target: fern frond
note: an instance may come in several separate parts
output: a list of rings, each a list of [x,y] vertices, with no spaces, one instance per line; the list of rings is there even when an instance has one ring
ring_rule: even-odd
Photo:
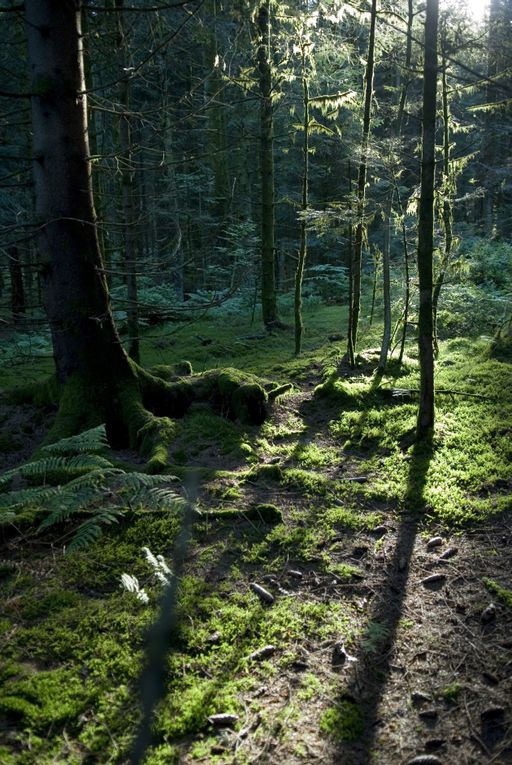
[[[93,454],[87,454],[83,453],[72,457],[67,458],[67,467],[72,468],[85,468],[90,469],[98,467],[102,467],[109,468],[113,467],[113,463],[101,455]]]
[[[100,537],[102,533],[104,525],[110,525],[118,522],[119,517],[123,512],[120,508],[111,507],[105,508],[100,512],[96,513],[90,518],[83,522],[77,529],[73,538],[67,548],[67,552],[73,552],[82,549],[90,544]]]
[[[27,489],[22,489],[2,494],[0,494],[0,509],[9,507],[14,508],[18,508],[30,505],[41,505],[45,504],[60,491],[58,487],[32,487]]]
[[[69,460],[64,457],[49,457],[21,465],[18,470],[19,474],[24,478],[37,479],[44,479],[48,473],[67,470]]]
[[[7,524],[16,519],[16,512],[11,508],[0,508],[0,526]]]
[[[125,486],[130,489],[136,491],[142,490],[147,488],[156,487],[162,484],[174,481],[178,481],[179,479],[173,476],[165,475],[153,475],[137,472],[132,472],[128,473],[123,473],[120,477],[119,486]]]
[[[108,443],[105,425],[103,424],[71,437],[62,439],[55,443],[43,447],[42,451],[52,454],[58,454],[63,455],[85,453],[92,454],[104,451],[108,447]]]
[[[9,470],[0,475],[0,491],[3,490],[18,473],[18,467],[13,469]]]
[[[151,488],[144,492],[139,492],[137,495],[137,499],[140,503],[145,504],[151,509],[177,509],[183,505],[183,499],[173,491],[167,488]]]

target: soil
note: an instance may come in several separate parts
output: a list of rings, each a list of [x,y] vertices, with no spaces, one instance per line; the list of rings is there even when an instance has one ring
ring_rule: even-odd
[[[190,740],[183,742],[182,763],[209,763],[215,754],[224,755],[222,762],[267,763],[289,765],[312,763],[353,765],[409,763],[419,765],[505,765],[512,762],[512,609],[491,594],[482,581],[485,577],[509,583],[512,566],[512,519],[502,515],[476,527],[455,531],[432,525],[421,515],[381,504],[374,508],[387,515],[382,526],[372,531],[346,530],[335,539],[328,552],[334,562],[355,565],[361,573],[348,582],[324,571],[326,567],[290,558],[280,571],[266,572],[265,566],[241,568],[245,577],[259,582],[277,598],[293,598],[313,602],[349,601],[356,604],[363,628],[361,637],[345,652],[343,633],[336,640],[297,643],[295,661],[269,677],[267,682],[244,699],[247,711],[240,730],[219,727],[216,747],[205,758],[190,755]],[[290,415],[299,415],[320,445],[340,448],[328,437],[329,412],[311,403],[312,386],[319,381],[316,369],[302,382],[300,392],[285,397],[274,407],[273,422],[286,421]],[[5,409],[3,431],[9,430],[21,443],[19,450],[3,459],[4,470],[26,458],[43,436],[50,412],[43,416],[29,434],[27,423],[32,422],[36,413],[25,407]],[[326,707],[346,700],[362,710],[364,733],[354,741],[342,741],[320,732],[320,718]],[[315,501],[302,495],[300,491],[271,482],[257,481],[244,484],[244,503],[274,503],[285,515],[291,506],[307,511]],[[326,469],[325,474],[351,480],[372,481],[362,470],[357,455],[340,452],[341,462]],[[303,673],[313,673],[324,690],[306,702],[296,701]],[[202,455],[201,465],[219,467],[222,458],[208,447]],[[212,585],[226,577],[222,567],[213,567],[205,575]],[[256,697],[265,713],[265,733],[262,737],[262,712],[252,713],[249,708]],[[241,457],[237,466],[230,457],[225,467],[232,470],[248,468]],[[213,506],[212,495],[205,492],[200,499],[204,507]],[[281,461],[282,467],[295,464],[292,458]],[[119,454],[127,461],[134,456],[126,451]],[[302,711],[287,718],[286,709]],[[238,522],[241,530],[246,523],[242,515]],[[270,454],[261,461],[273,463]],[[276,658],[281,646],[275,645]]]

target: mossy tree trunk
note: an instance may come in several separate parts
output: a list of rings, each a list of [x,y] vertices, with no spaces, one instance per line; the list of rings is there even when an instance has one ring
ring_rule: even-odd
[[[424,53],[423,114],[421,176],[421,184],[418,227],[418,253],[419,301],[418,334],[420,373],[420,397],[417,424],[417,439],[422,440],[430,437],[434,423],[434,374],[432,297],[433,283],[434,212],[435,150],[437,80],[437,54],[438,0],[427,0],[426,11]]]
[[[106,421],[110,438],[140,446],[143,440],[150,456],[155,456],[160,436],[171,421],[155,416],[178,409],[177,392],[150,375],[130,361],[123,348],[114,324],[98,241],[91,181],[81,27],[81,3],[57,3],[52,0],[26,0],[25,10],[32,81],[33,168],[44,302],[52,337],[57,382],[60,390],[59,412],[49,438],[54,440]]]

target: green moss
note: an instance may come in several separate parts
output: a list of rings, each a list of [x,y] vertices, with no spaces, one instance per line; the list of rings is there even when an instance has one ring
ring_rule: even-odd
[[[147,422],[138,432],[139,447],[141,454],[148,457],[147,467],[146,468],[148,472],[154,474],[162,472],[168,465],[168,457],[169,447],[176,435],[177,429],[176,422],[167,417],[157,417],[149,416]]]
[[[460,695],[462,688],[461,683],[454,681],[442,690],[441,694],[443,698],[446,702],[451,702],[456,700]]]
[[[317,472],[300,469],[288,468],[283,473],[283,477],[282,481],[284,485],[290,486],[301,490],[305,496],[324,495],[327,493],[329,486],[329,479],[325,476]]]
[[[320,720],[320,731],[333,737],[336,741],[345,742],[355,741],[362,736],[364,729],[364,719],[360,707],[356,704],[347,700],[342,700],[335,706],[325,711]]]
[[[242,519],[254,521],[258,521],[262,523],[269,524],[282,523],[283,519],[282,513],[275,505],[266,503],[243,509],[227,508],[223,508],[219,510],[213,510],[206,513],[206,517],[214,517],[220,520],[228,521],[235,519]]]
[[[24,600],[22,608],[22,614],[24,619],[34,619],[55,612],[78,605],[81,600],[80,595],[74,591],[66,590],[56,590],[38,598],[32,597]]]
[[[323,467],[336,464],[340,461],[340,453],[339,449],[323,446],[313,442],[306,444],[300,444],[295,451],[295,455],[298,462],[303,466],[307,468],[318,467]]]
[[[488,590],[497,596],[508,608],[512,608],[512,589],[508,589],[502,586],[494,580],[486,577],[482,580]]]
[[[245,481],[272,481],[281,482],[283,479],[283,472],[281,468],[278,464],[263,464],[255,467],[248,472],[245,477]]]
[[[22,719],[25,724],[32,726],[37,730],[44,730],[50,725],[58,725],[70,721],[75,721],[79,715],[92,700],[93,689],[71,670],[61,668],[49,671],[42,671],[26,679],[12,681],[8,681],[4,684],[3,693],[0,699],[0,711],[9,719],[13,720]]]

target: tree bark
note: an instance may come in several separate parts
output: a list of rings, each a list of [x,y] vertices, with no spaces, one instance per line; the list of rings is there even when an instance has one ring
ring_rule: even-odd
[[[451,195],[456,189],[452,187],[452,175],[450,167],[450,112],[448,99],[447,76],[447,61],[443,56],[442,83],[443,143],[443,189],[442,218],[445,237],[445,246],[438,273],[433,290],[432,306],[433,314],[433,337],[434,353],[437,358],[439,350],[438,346],[437,317],[439,299],[452,254],[453,240]],[[455,180],[453,184],[455,188]]]
[[[277,307],[275,269],[274,194],[273,118],[271,56],[270,0],[263,0],[259,7],[257,21],[259,39],[257,54],[257,65],[259,76],[260,102],[260,153],[261,175],[261,211],[262,283],[261,287],[262,297],[262,313],[264,325],[269,329],[279,323]]]
[[[419,284],[419,302],[418,335],[420,374],[420,395],[417,424],[417,440],[428,439],[432,433],[434,422],[434,375],[432,298],[433,278],[434,218],[435,143],[436,120],[438,0],[427,0],[426,11],[424,53],[423,118],[422,141],[421,182],[418,229],[418,251],[417,256]]]
[[[368,151],[373,90],[375,54],[375,38],[377,7],[377,0],[372,0],[369,40],[365,76],[365,93],[362,136],[361,155],[358,174],[357,191],[358,206],[352,265],[352,307],[350,313],[350,324],[348,328],[348,348],[349,358],[353,358],[356,350],[361,298],[362,246],[363,241],[366,185],[368,161]]]
[[[303,168],[301,209],[303,217],[300,222],[300,243],[295,282],[295,356],[299,355],[301,351],[303,329],[304,329],[302,314],[302,292],[303,280],[307,251],[307,222],[305,217],[308,206],[309,164],[309,89],[306,68],[306,60],[305,51],[303,47],[302,58],[303,115]]]
[[[12,245],[7,252],[9,265],[10,285],[11,311],[13,321],[17,322],[25,316],[26,310],[25,291],[24,286],[22,266],[18,248]]]
[[[137,285],[137,263],[136,218],[134,200],[134,177],[130,109],[130,76],[126,54],[126,43],[123,14],[124,0],[115,0],[115,5],[117,12],[117,60],[120,80],[119,87],[119,94],[120,104],[123,111],[119,119],[119,132],[120,166],[122,194],[124,258],[125,276],[127,292],[127,310],[128,351],[131,358],[138,363],[140,359],[139,326],[138,294]]]

